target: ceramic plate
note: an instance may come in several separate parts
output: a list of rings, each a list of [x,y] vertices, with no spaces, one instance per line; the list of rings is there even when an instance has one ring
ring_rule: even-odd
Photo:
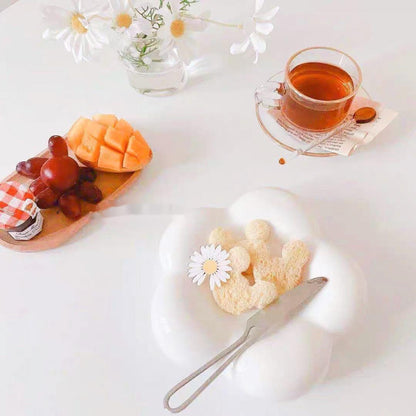
[[[186,274],[190,256],[203,245],[207,244],[208,235],[213,228],[220,226],[231,229],[236,237],[242,237],[245,225],[253,219],[263,219],[269,222],[273,230],[272,253],[279,254],[283,243],[297,238],[306,242],[312,253],[311,261],[304,275],[305,279],[320,276],[329,277],[329,283],[300,314],[282,329],[253,345],[238,359],[228,373],[231,383],[252,396],[267,397],[282,400],[300,396],[325,377],[330,362],[332,347],[337,334],[346,333],[362,309],[365,298],[365,283],[361,272],[357,265],[330,242],[322,239],[318,228],[295,196],[285,191],[277,189],[261,189],[243,195],[230,206],[223,209],[199,209],[174,219],[164,234],[160,246],[160,254],[164,275],[154,296],[152,307],[152,322],[154,334],[160,347],[167,357],[189,370],[197,368],[231,343],[242,333],[247,319],[254,311],[236,317],[223,312],[214,301],[208,285],[196,286]]]

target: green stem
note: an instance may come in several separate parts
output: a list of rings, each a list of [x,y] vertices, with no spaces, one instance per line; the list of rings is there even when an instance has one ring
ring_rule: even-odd
[[[190,15],[186,14],[181,14],[185,17],[189,19],[196,20],[200,20],[208,23],[215,24],[221,26],[235,28],[239,29],[243,29],[243,24],[233,24],[221,22],[206,18],[202,17],[198,17]]]

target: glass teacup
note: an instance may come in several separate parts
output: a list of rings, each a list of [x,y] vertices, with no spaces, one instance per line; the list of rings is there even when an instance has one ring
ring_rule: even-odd
[[[266,106],[279,109],[284,119],[295,127],[305,131],[318,132],[323,132],[332,130],[344,122],[352,102],[360,87],[362,80],[361,70],[355,60],[345,53],[335,49],[326,47],[312,47],[300,51],[294,54],[286,64],[283,82],[268,82],[257,89],[256,94],[257,100]]]

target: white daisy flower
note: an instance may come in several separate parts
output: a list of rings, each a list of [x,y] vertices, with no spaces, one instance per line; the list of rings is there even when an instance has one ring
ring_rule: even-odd
[[[185,14],[180,10],[181,6],[180,0],[169,0],[163,8],[157,12],[163,16],[164,24],[158,29],[157,36],[163,41],[163,45],[161,47],[162,55],[175,46],[181,59],[188,63],[192,60],[192,46],[193,40],[191,36],[192,32],[199,32],[205,30],[207,24],[203,19],[208,18],[208,12],[203,13],[200,17]],[[169,3],[170,8],[166,7]]]
[[[205,279],[209,274],[210,278],[210,289],[214,290],[215,286],[220,287],[222,282],[226,282],[230,277],[229,273],[227,273],[233,269],[229,266],[231,260],[228,260],[229,254],[227,251],[223,250],[220,245],[216,247],[213,244],[209,246],[202,246],[200,252],[195,252],[191,257],[191,261],[189,264],[189,269],[188,276],[192,279],[193,283],[200,285],[204,282]]]
[[[259,55],[265,52],[266,46],[265,36],[269,35],[272,31],[274,27],[270,22],[278,12],[279,7],[277,6],[266,12],[261,11],[265,0],[256,0],[255,7],[255,12],[254,14],[244,27],[245,32],[250,34],[240,43],[233,43],[230,48],[230,53],[233,55],[245,53],[251,43],[255,56],[254,63],[258,63]]]
[[[82,0],[77,1],[73,0],[73,8],[69,10],[56,6],[47,6],[43,7],[43,18],[48,28],[43,33],[43,38],[47,39],[62,40],[67,51],[72,53],[75,60],[78,63],[82,61],[89,61],[96,50],[101,48],[108,43],[108,39],[102,30],[102,21],[93,17],[99,16],[102,11],[102,7],[87,8],[83,6]]]
[[[127,32],[128,35],[133,38],[136,34],[143,33],[147,35],[150,35],[153,29],[151,24],[152,23],[140,16],[135,16],[135,2],[132,0],[108,0],[109,2],[110,15],[112,19],[112,27],[119,33]],[[144,3],[141,3],[137,6],[139,9],[149,7],[148,2]]]

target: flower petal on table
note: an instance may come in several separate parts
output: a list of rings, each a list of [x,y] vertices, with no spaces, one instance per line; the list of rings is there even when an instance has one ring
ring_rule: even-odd
[[[257,32],[263,35],[268,35],[272,32],[274,27],[272,23],[268,22],[260,22],[262,23],[257,23],[255,29],[256,27],[256,32]]]
[[[255,5],[255,13],[257,13],[261,10],[262,6],[263,8],[264,0],[256,0]]]
[[[238,43],[233,43],[230,48],[230,53],[233,55],[240,54],[245,53],[250,43],[250,39],[248,38],[243,41],[244,42]]]
[[[257,12],[254,17],[255,21],[263,21],[265,22],[270,20],[276,15],[279,10],[279,6],[276,7],[266,12],[258,14]]]
[[[252,44],[253,48],[255,52],[260,54],[265,52],[266,48],[266,42],[259,34],[255,33],[251,33],[249,37]]]

